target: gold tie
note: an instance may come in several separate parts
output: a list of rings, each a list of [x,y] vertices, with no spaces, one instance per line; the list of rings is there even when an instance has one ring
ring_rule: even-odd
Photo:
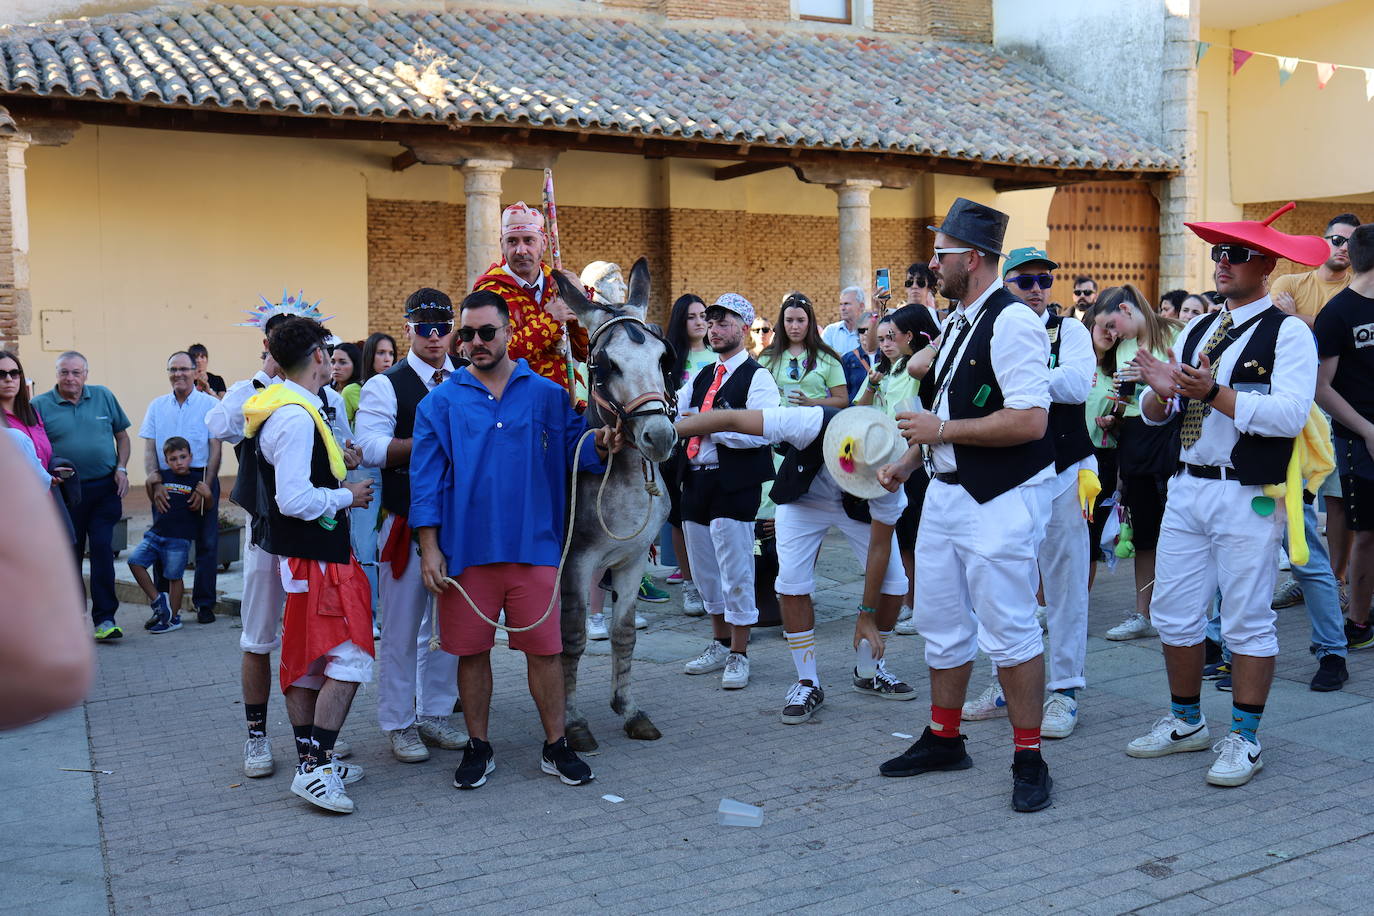
[[[1203,420],[1211,410],[1211,406],[1198,399],[1190,399],[1187,404],[1182,423],[1181,441],[1184,448],[1190,447],[1196,443],[1200,436]],[[1209,354],[1219,344],[1231,327],[1233,322],[1231,311],[1227,309],[1222,311],[1215,330],[1202,349],[1198,357]],[[1212,377],[1215,378],[1218,366],[1214,361],[1210,369]]]

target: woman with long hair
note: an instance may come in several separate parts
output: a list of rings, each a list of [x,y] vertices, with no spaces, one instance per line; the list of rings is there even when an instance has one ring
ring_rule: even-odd
[[[781,326],[781,333],[775,333],[773,342],[758,358],[760,365],[772,375],[782,394],[782,406],[829,406],[841,409],[849,405],[848,391],[839,355],[822,341],[811,301],[801,292],[791,292],[783,299],[775,329]]]
[[[341,342],[334,346],[331,355],[331,388],[340,393],[349,385],[359,382],[361,377],[362,355],[360,348],[352,342]]]
[[[393,337],[383,332],[374,332],[365,341],[362,348],[362,368],[360,382],[364,383],[373,376],[386,371],[395,364],[397,356],[397,346]]]
[[[26,375],[17,354],[6,350],[0,350],[0,407],[9,426],[22,432],[32,441],[36,454],[45,469],[49,469],[53,451],[41,417],[31,405]]]
[[[706,343],[707,329],[704,300],[696,294],[687,293],[678,297],[672,306],[665,336],[672,348],[674,360],[672,377],[679,386],[686,384],[702,369],[715,361],[716,356]],[[703,616],[706,611],[693,581],[681,525],[681,493],[686,461],[685,453],[680,447],[669,460],[660,466],[670,496],[670,514],[667,524],[677,568],[667,578],[668,584],[681,584],[683,588],[683,609],[688,616]]]
[[[1098,367],[1085,406],[1085,419],[1097,462],[1101,489],[1095,501],[1089,526],[1090,546],[1089,590],[1094,582],[1102,537],[1106,522],[1114,508],[1103,505],[1116,494],[1118,478],[1117,448],[1119,431],[1125,406],[1120,399],[1119,387],[1115,380],[1117,338],[1106,326],[1104,313],[1092,306],[1082,319],[1090,332]]]
[[[1178,417],[1163,426],[1148,426],[1141,417],[1137,390],[1141,375],[1132,362],[1138,351],[1147,350],[1160,359],[1167,359],[1183,327],[1180,322],[1160,316],[1137,288],[1129,284],[1102,290],[1086,318],[1101,325],[1118,340],[1106,367],[1112,372],[1123,407],[1118,436],[1118,468],[1123,502],[1130,520],[1136,585],[1136,608],[1122,623],[1106,632],[1106,639],[1127,640],[1156,634],[1148,619],[1155,575],[1155,553],[1166,500],[1168,480],[1176,470],[1180,449]]]

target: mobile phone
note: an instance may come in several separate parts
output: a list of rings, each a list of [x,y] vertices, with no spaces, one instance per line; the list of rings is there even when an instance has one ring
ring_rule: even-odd
[[[890,295],[891,291],[889,268],[880,268],[875,273],[875,287],[877,296]]]

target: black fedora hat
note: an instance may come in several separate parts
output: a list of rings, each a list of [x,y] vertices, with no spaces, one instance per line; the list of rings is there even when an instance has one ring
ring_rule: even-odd
[[[994,254],[999,258],[1005,256],[1001,251],[1009,218],[1007,214],[982,204],[960,197],[952,204],[941,226],[927,226],[929,230],[939,232],[965,243],[982,251]]]

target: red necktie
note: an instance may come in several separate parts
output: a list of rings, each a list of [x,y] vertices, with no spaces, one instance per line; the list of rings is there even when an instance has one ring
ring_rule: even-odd
[[[718,363],[713,381],[706,393],[701,408],[701,413],[712,409],[716,394],[721,385],[727,369],[723,363]],[[687,455],[690,460],[696,458],[700,450],[701,442],[701,436],[694,436],[689,439],[687,446]]]

